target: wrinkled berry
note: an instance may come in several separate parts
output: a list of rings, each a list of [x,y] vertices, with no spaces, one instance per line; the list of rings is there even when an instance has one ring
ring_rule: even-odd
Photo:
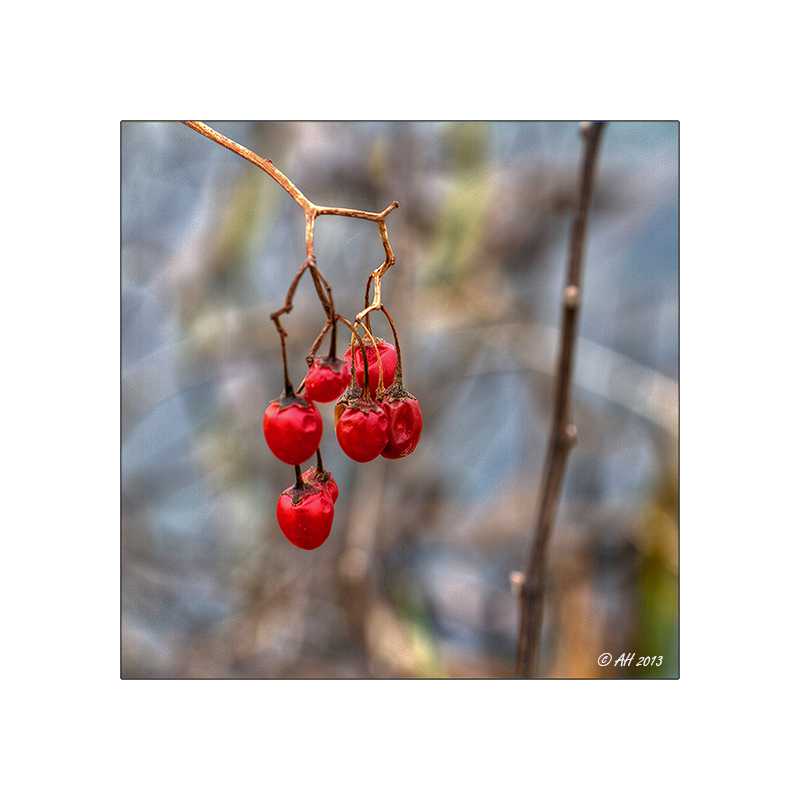
[[[379,356],[382,369],[384,387],[389,387],[394,380],[397,361],[397,355],[395,347],[381,339],[376,339],[377,347],[377,355],[376,349],[371,342],[364,341],[367,357],[369,376],[369,387],[371,399],[376,399],[381,367],[378,364]],[[363,355],[360,347],[356,347],[355,355],[356,375],[356,381],[360,387],[364,389],[364,376]],[[349,347],[343,356],[349,365],[351,356],[351,351]]]
[[[273,401],[266,409],[263,419],[263,428],[266,441],[273,454],[283,462],[293,465],[299,465],[311,458],[315,453],[320,443],[323,430],[322,419],[314,403],[299,396],[292,396]]]
[[[318,485],[304,483],[302,487],[294,486],[288,488],[279,495],[276,514],[280,529],[290,542],[301,549],[312,550],[322,545],[330,535],[334,516],[334,503],[329,492],[324,490]]]
[[[391,459],[398,459],[411,454],[418,444],[421,434],[423,421],[419,402],[414,396],[404,392],[402,397],[391,397],[387,395],[382,399],[380,404],[386,414],[389,421],[388,434],[388,441],[385,448],[380,452],[383,457]]]
[[[344,391],[350,381],[350,362],[344,360],[327,357],[316,359],[309,369],[305,379],[305,395],[307,399],[318,402],[330,402],[337,399]]]
[[[337,484],[330,472],[326,471],[319,473],[316,467],[312,467],[305,472],[302,476],[305,483],[318,485],[330,494],[332,500],[335,504],[338,498],[339,492]]]
[[[353,460],[363,463],[371,461],[379,456],[388,443],[389,420],[383,409],[376,403],[362,400],[350,406],[343,408],[336,424],[337,439],[344,453]],[[337,410],[343,406],[337,406]]]

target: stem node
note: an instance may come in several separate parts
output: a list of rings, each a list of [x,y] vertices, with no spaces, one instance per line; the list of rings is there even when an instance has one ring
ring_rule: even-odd
[[[520,616],[516,670],[517,677],[532,677],[536,675],[539,661],[547,555],[568,456],[577,439],[577,426],[569,420],[570,391],[573,356],[577,334],[577,320],[581,291],[580,287],[589,209],[592,195],[599,144],[604,122],[581,123],[584,150],[572,226],[563,301],[559,360],[555,380],[554,411],[537,504],[535,530],[527,561],[526,573],[519,584]]]

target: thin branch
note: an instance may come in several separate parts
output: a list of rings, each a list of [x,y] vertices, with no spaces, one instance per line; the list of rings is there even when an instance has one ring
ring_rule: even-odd
[[[313,228],[314,217],[324,215],[336,215],[363,219],[380,223],[384,221],[387,215],[400,205],[395,201],[382,212],[376,213],[336,207],[319,206],[309,201],[301,191],[293,184],[291,180],[278,169],[274,165],[270,159],[265,159],[199,121],[181,121],[187,126],[244,158],[268,173],[275,181],[279,183],[306,212],[307,216],[307,228]],[[382,237],[385,241],[385,228]]]
[[[548,549],[569,453],[577,438],[577,428],[570,418],[570,392],[581,288],[581,283],[588,217],[593,192],[594,176],[600,139],[605,122],[581,123],[581,130],[584,140],[584,151],[571,233],[566,285],[563,296],[560,350],[555,383],[554,412],[539,494],[533,542],[528,557],[526,573],[516,583],[520,596],[520,619],[516,668],[518,677],[532,677],[537,674],[541,645],[545,577]]]
[[[385,220],[378,220],[378,226],[385,252],[385,261],[380,267],[373,271],[369,277],[367,283],[366,296],[365,300],[366,306],[355,318],[355,322],[360,322],[364,319],[367,328],[371,330],[369,322],[369,314],[381,308],[381,281],[382,277],[386,272],[395,262],[395,258],[389,242],[386,227]],[[374,281],[373,298],[373,302],[369,305],[369,286]]]
[[[298,204],[305,210],[309,209],[312,205],[302,193],[284,174],[273,165],[271,159],[265,159],[214,130],[200,121],[183,121],[183,124],[232,151],[264,170],[289,193]]]
[[[392,210],[399,207],[399,203],[395,201],[382,212],[374,213],[357,210],[334,207],[314,206],[317,215],[335,215],[344,216],[374,221],[380,224]]]

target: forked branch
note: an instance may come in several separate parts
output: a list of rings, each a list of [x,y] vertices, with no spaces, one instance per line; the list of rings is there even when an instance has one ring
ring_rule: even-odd
[[[319,206],[308,200],[286,175],[276,168],[270,159],[265,159],[214,130],[200,121],[183,121],[183,124],[232,151],[264,170],[289,193],[292,197],[311,218],[312,228],[314,217],[324,215],[334,215],[358,218],[378,222],[383,221],[390,212],[400,205],[395,201],[383,211],[375,213],[335,207]]]
[[[331,331],[331,356],[335,355],[336,341],[336,322],[344,319],[335,312],[331,288],[318,268],[314,252],[314,227],[317,216],[332,215],[356,218],[376,222],[385,251],[385,262],[371,274],[370,279],[375,281],[375,294],[373,306],[360,313],[356,319],[357,325],[370,310],[380,308],[380,278],[396,261],[388,239],[385,220],[388,214],[400,205],[395,201],[381,212],[374,213],[359,210],[315,205],[269,159],[265,159],[199,121],[183,121],[183,124],[242,157],[263,170],[288,192],[302,209],[305,216],[305,236],[306,258],[291,282],[283,307],[270,314],[281,338],[284,361],[284,377],[286,393],[290,394],[293,390],[289,379],[285,353],[285,339],[287,333],[280,323],[280,316],[291,311],[293,297],[300,279],[307,269],[311,274],[319,297],[328,319],[307,359],[310,363],[326,332]]]

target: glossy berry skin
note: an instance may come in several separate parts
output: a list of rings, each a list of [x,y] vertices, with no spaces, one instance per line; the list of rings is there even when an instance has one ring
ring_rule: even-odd
[[[353,460],[362,463],[371,461],[378,457],[386,446],[388,441],[389,418],[378,404],[362,401],[350,407],[345,407],[336,425],[337,439],[344,453]]]
[[[383,373],[383,384],[385,388],[389,387],[394,380],[397,361],[397,355],[395,347],[381,339],[376,339],[378,356],[375,347],[370,343],[365,342],[369,374],[369,383],[370,397],[376,400],[380,369],[377,362],[379,355]],[[356,373],[356,379],[359,385],[364,389],[364,376],[363,355],[360,347],[356,347],[355,357]],[[344,354],[344,359],[349,362],[351,351],[349,347]]]
[[[305,397],[310,400],[318,402],[330,402],[337,399],[345,390],[350,381],[350,370],[349,361],[329,357],[316,359],[309,369],[305,379]]]
[[[321,440],[323,429],[322,419],[314,403],[298,395],[273,401],[267,408],[263,418],[264,435],[269,448],[276,457],[287,464],[298,465],[308,460],[315,454]]]
[[[339,493],[338,487],[331,473],[325,470],[321,478],[318,476],[316,467],[312,467],[305,472],[302,476],[304,482],[308,484],[319,485],[323,490],[328,492],[334,504],[336,503]]]
[[[388,441],[386,446],[381,453],[383,457],[391,459],[399,459],[411,454],[418,444],[421,434],[423,421],[419,403],[415,397],[406,392],[404,398],[391,398],[387,396],[380,402],[389,420]]]
[[[276,511],[279,527],[287,539],[296,546],[305,550],[313,550],[322,545],[330,535],[334,516],[334,504],[329,492],[314,484],[307,484],[301,489],[290,487],[283,491],[279,497]]]

